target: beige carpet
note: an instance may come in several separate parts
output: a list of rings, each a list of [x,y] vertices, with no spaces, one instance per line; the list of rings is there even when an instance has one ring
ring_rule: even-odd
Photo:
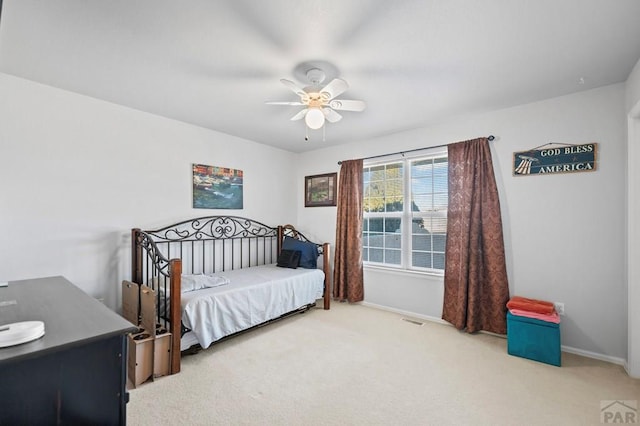
[[[131,390],[127,417],[130,425],[503,425],[577,425],[600,424],[601,400],[640,400],[640,380],[630,379],[621,366],[564,353],[561,368],[507,355],[505,339],[485,334],[470,335],[459,332],[452,327],[428,322],[421,326],[404,321],[400,315],[363,306],[333,303],[330,311],[315,309],[217,344],[195,355],[183,357],[181,374],[160,378]]]

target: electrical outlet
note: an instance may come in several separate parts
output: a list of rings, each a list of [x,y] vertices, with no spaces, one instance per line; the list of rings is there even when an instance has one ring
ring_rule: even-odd
[[[556,311],[559,315],[565,315],[565,307],[564,303],[560,302],[556,302],[554,303]]]

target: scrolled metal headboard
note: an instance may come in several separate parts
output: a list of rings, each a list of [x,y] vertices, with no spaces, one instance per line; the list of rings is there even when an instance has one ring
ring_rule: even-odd
[[[222,239],[277,236],[277,229],[251,219],[235,216],[212,216],[210,217],[204,217],[188,220],[156,230],[147,230],[146,233],[152,236],[159,241],[184,241],[210,239]]]

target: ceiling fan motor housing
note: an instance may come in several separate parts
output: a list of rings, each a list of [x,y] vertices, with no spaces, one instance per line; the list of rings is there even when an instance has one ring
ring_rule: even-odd
[[[316,85],[318,85],[322,83],[325,79],[325,74],[321,69],[317,68],[312,68],[307,71],[306,75],[311,84]]]

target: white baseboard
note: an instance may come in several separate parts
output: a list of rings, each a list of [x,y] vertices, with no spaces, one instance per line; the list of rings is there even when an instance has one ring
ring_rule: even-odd
[[[630,377],[634,379],[640,379],[640,375],[637,375],[635,376],[631,374],[629,369],[629,365],[627,361],[625,361],[623,366],[625,370]]]
[[[625,359],[602,354],[584,350],[568,346],[562,345],[560,349],[564,352],[570,353],[619,365],[623,366],[628,374],[627,363]],[[364,306],[391,312],[440,324],[451,326],[453,325],[439,318],[435,317],[402,310],[385,306],[363,301],[358,303]],[[505,336],[489,332],[481,332],[483,333],[493,335],[497,337],[505,338]]]
[[[604,361],[623,366],[626,366],[626,360],[621,358],[602,354],[584,350],[564,345],[562,345],[560,349],[564,352],[570,353],[590,358]]]

